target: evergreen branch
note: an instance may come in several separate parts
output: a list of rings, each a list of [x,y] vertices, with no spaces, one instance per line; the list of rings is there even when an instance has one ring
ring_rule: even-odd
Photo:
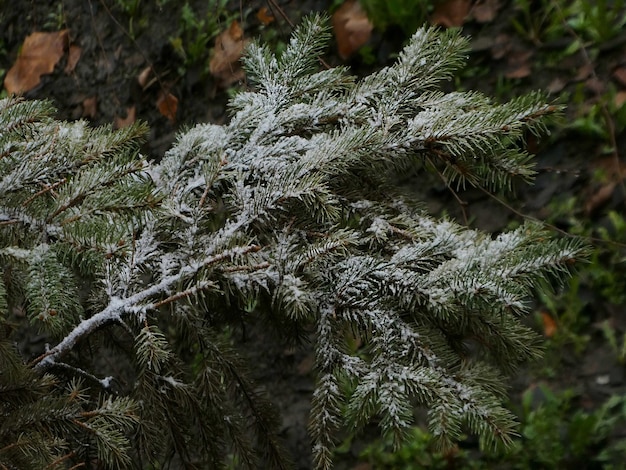
[[[96,383],[106,390],[110,388],[110,382],[113,377],[107,377],[100,379],[94,375],[78,367],[68,364],[57,361],[54,363],[54,367],[57,368],[68,371],[73,375],[77,375],[80,377],[88,379],[92,382]]]
[[[213,289],[217,287],[215,283],[206,281],[202,281],[190,288],[179,292],[164,299],[149,305],[141,307],[145,310],[155,310],[161,307],[170,303],[179,301],[179,300],[197,295],[201,291],[209,289]],[[258,269],[256,268],[246,268],[249,269]]]
[[[70,351],[79,340],[87,336],[106,323],[119,322],[123,314],[144,312],[140,305],[145,300],[168,291],[170,287],[194,275],[202,269],[234,257],[257,251],[261,248],[255,245],[236,247],[214,256],[210,256],[200,261],[181,268],[177,273],[166,278],[160,282],[126,298],[111,298],[109,304],[105,309],[82,321],[57,345],[33,361],[31,365],[38,370],[47,368],[54,364],[58,358]]]
[[[383,433],[399,443],[412,423],[415,406],[428,408],[430,429],[439,445],[450,446],[467,430],[489,445],[511,443],[515,422],[503,406],[504,375],[538,354],[537,335],[522,323],[534,287],[562,278],[585,251],[577,241],[550,240],[541,228],[531,224],[494,236],[431,217],[395,185],[398,177],[434,168],[448,187],[452,182],[505,190],[514,178],[533,178],[531,157],[518,147],[527,131],[544,132],[549,115],[559,110],[535,92],[498,105],[478,92],[438,92],[435,87],[463,64],[468,42],[457,32],[420,28],[394,64],[358,82],[343,67],[319,72],[314,69],[330,33],[321,16],[306,19],[281,56],[258,44],[250,45],[243,63],[255,88],[236,95],[229,105],[233,115],[228,125],[200,124],[182,133],[160,163],[150,164],[137,151],[146,127],[139,125],[117,131],[54,121],[49,103],[0,100],[0,169],[0,255],[5,270],[0,282],[0,387],[5,420],[0,425],[0,459],[12,467],[43,468],[47,465],[82,465],[94,459],[107,468],[166,466],[168,459],[186,465],[220,467],[233,452],[247,468],[286,468],[287,460],[277,438],[277,414],[256,387],[228,340],[234,321],[244,328],[251,317],[265,320],[287,344],[314,342],[317,377],[309,425],[316,468],[331,468],[336,435],[346,426],[351,433],[376,419]],[[31,320],[43,321],[61,339],[27,366],[11,344],[10,310],[24,306]],[[131,379],[115,381],[116,400],[111,399],[109,368],[87,352],[103,345],[103,355],[128,367]],[[93,391],[66,376],[89,378]],[[71,353],[73,365],[61,361]]]

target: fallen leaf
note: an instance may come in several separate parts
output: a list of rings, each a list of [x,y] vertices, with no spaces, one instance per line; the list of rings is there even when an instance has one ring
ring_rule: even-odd
[[[558,331],[558,326],[554,318],[548,313],[542,310],[541,314],[543,326],[543,332],[546,337],[552,337]]]
[[[157,105],[158,109],[161,114],[169,119],[173,125],[176,121],[176,116],[178,103],[178,99],[172,94],[170,92],[160,91],[157,101]]]
[[[68,58],[66,66],[64,70],[64,73],[69,75],[74,71],[82,53],[82,48],[77,45],[73,44],[69,46]]]
[[[150,84],[154,81],[154,79],[150,80],[152,73],[152,66],[148,65],[141,71],[137,77],[137,81],[140,87],[144,90],[148,88]]]
[[[271,23],[275,20],[274,16],[268,13],[268,8],[264,6],[264,7],[260,8],[256,15],[258,20],[265,26],[269,25]]]
[[[34,32],[26,38],[22,46],[21,51],[15,63],[7,73],[4,80],[4,85],[8,93],[22,93],[33,89],[39,84],[42,75],[51,73],[67,48],[68,36],[68,29],[56,32]]]
[[[360,462],[355,465],[356,466],[351,467],[351,469],[349,470],[371,470],[373,469],[372,464],[371,464],[367,462]]]
[[[359,2],[355,0],[346,0],[341,6],[332,16],[332,22],[338,49],[339,56],[344,60],[348,58],[369,41],[373,26]]]
[[[616,187],[626,179],[626,163],[617,160],[612,156],[594,160],[592,170],[601,172],[605,177],[601,186],[595,190],[588,198],[585,204],[585,211],[587,215],[591,215],[607,203],[612,197]]]
[[[585,81],[585,89],[589,90],[593,94],[597,96],[601,96],[606,90],[606,85],[605,81],[598,78],[594,76],[592,76]]]
[[[97,112],[97,96],[93,96],[84,99],[82,103],[82,110],[83,108],[82,115],[83,117],[87,117],[93,119],[95,119]]]
[[[132,107],[127,108],[127,112],[126,117],[122,118],[117,116],[114,119],[114,128],[118,129],[130,126],[132,124],[136,121],[136,110],[135,106],[130,106]]]
[[[497,15],[498,11],[501,6],[499,0],[478,0],[474,5],[471,10],[471,14],[474,19],[479,23],[487,23],[493,21]]]
[[[506,78],[513,79],[518,79],[527,77],[531,75],[532,71],[531,67],[529,63],[523,63],[517,65],[514,67],[510,67],[508,71],[504,74]]]
[[[313,368],[315,363],[315,359],[313,354],[309,354],[303,358],[297,367],[297,373],[300,375],[307,375],[311,372]]]
[[[511,43],[511,37],[506,34],[498,34],[495,38],[490,52],[493,59],[498,60],[504,58],[512,48]]]
[[[581,81],[585,80],[590,77],[593,73],[594,69],[594,65],[591,63],[586,63],[578,69],[577,73],[573,80],[576,81]]]
[[[616,94],[613,101],[616,108],[617,109],[621,108],[626,102],[626,91],[620,91],[616,93]]]
[[[564,89],[567,84],[567,82],[561,78],[559,77],[555,77],[548,85],[546,89],[546,91],[550,94],[555,94],[560,92]]]
[[[614,70],[612,75],[615,80],[623,87],[626,87],[626,67],[622,66]]]
[[[471,4],[471,0],[444,0],[444,1],[437,3],[431,17],[431,24],[438,25],[448,28],[453,27],[458,27],[462,26],[470,11]]]
[[[234,20],[228,29],[224,31],[217,37],[212,57],[209,64],[210,73],[217,79],[218,85],[225,87],[244,78],[245,74],[243,70],[238,62],[243,52],[245,45],[243,31],[238,22]]]
[[[611,198],[617,185],[616,181],[612,181],[607,183],[602,186],[591,195],[587,200],[585,204],[585,213],[589,216],[593,214],[597,210],[605,205]]]
[[[507,55],[507,67],[504,74],[506,78],[515,79],[524,78],[532,74],[530,59],[533,55],[533,51],[527,50],[518,50],[516,51],[510,51]]]

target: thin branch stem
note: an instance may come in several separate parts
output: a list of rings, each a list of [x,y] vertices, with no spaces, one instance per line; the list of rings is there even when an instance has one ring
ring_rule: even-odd
[[[194,275],[203,268],[242,255],[260,250],[258,245],[249,245],[232,248],[217,255],[207,257],[199,262],[193,263],[182,268],[175,274],[164,279],[160,282],[126,298],[113,297],[107,307],[91,317],[80,322],[63,340],[54,347],[34,360],[31,364],[35,369],[46,369],[55,364],[57,359],[72,349],[79,340],[92,333],[104,324],[112,322],[119,322],[123,314],[143,312],[144,308],[139,306],[145,300],[168,291],[172,286]]]
[[[465,226],[469,226],[469,222],[466,211],[467,203],[461,199],[451,186],[445,177],[437,168],[431,159],[427,156],[424,157],[436,172],[451,193],[457,201],[461,209],[464,222]]]

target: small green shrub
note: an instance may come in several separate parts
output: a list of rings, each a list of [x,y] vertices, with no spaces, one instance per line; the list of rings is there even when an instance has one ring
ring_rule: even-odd
[[[204,13],[193,9],[187,1],[180,9],[179,29],[177,35],[170,38],[170,42],[175,51],[180,55],[186,68],[192,65],[204,65],[203,70],[207,72],[207,64],[211,49],[210,43],[230,22],[234,16],[227,10],[228,0],[208,0]]]
[[[432,8],[433,4],[433,0],[360,0],[361,4],[376,27],[383,31],[392,25],[400,27],[404,34],[408,37],[422,25],[426,22],[428,13]]]

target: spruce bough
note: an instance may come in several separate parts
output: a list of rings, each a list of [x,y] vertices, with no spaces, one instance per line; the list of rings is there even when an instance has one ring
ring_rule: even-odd
[[[115,131],[53,120],[50,104],[10,98],[0,101],[0,256],[4,273],[0,281],[0,410],[0,463],[6,468],[64,468],[82,463],[110,468],[142,467],[175,460],[186,468],[221,468],[228,459],[241,468],[289,468],[289,461],[276,434],[278,415],[247,375],[246,362],[227,338],[228,325],[262,317],[289,344],[313,336],[317,378],[309,424],[315,469],[331,468],[334,440],[341,429],[356,430],[373,421],[400,442],[419,406],[428,409],[428,427],[442,448],[452,445],[465,430],[478,435],[486,447],[510,442],[515,433],[515,418],[503,407],[504,375],[538,354],[539,336],[522,324],[533,288],[561,278],[584,250],[574,241],[552,239],[539,225],[530,223],[494,237],[426,214],[414,200],[393,186],[395,174],[439,171],[448,182],[503,189],[516,177],[532,179],[532,161],[518,146],[527,131],[541,132],[555,109],[537,92],[498,105],[476,92],[440,92],[437,85],[463,65],[468,42],[456,32],[419,29],[395,64],[356,82],[342,67],[318,71],[317,62],[330,36],[324,18],[310,17],[296,30],[286,50],[278,58],[265,45],[251,44],[243,61],[251,89],[231,99],[229,125],[200,124],[182,134],[160,163],[149,162],[137,151],[145,129],[141,124]],[[36,328],[44,330],[50,346],[37,357],[26,357],[16,340]],[[352,348],[356,336],[363,343],[359,351]]]

